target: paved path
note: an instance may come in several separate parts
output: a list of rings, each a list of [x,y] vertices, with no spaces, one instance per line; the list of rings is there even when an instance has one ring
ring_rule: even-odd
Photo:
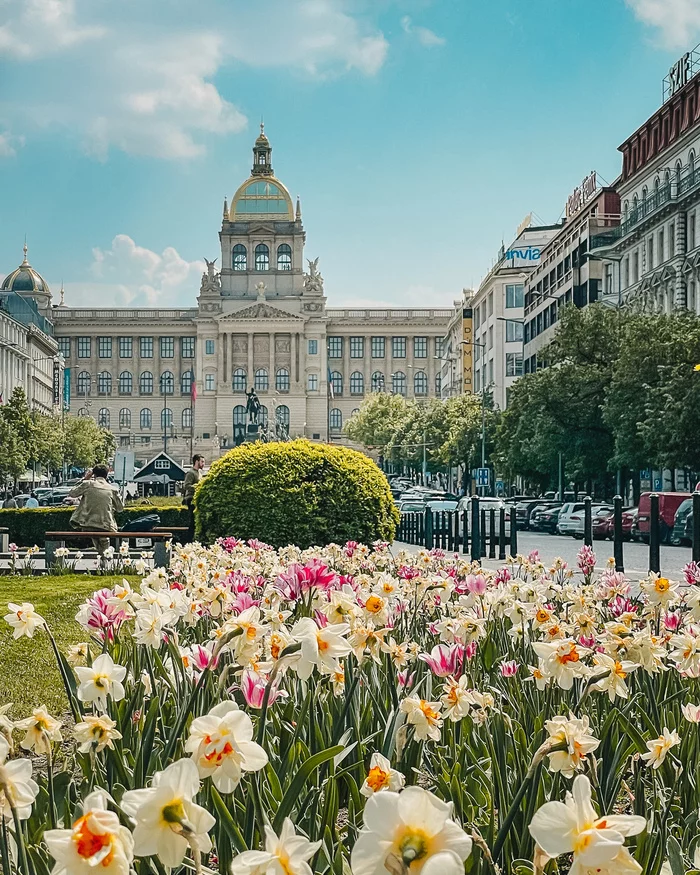
[[[525,531],[518,533],[518,552],[525,555],[534,550],[538,550],[542,560],[547,566],[557,558],[562,558],[571,567],[576,567],[576,556],[583,542],[570,537]],[[625,542],[623,546],[623,556],[626,575],[635,579],[643,577],[648,573],[649,548],[645,543]],[[691,559],[691,551],[689,547],[662,546],[660,551],[661,567],[662,573],[676,580],[683,580],[682,569]],[[597,566],[601,571],[605,566],[606,559],[613,555],[613,541],[594,541],[593,549],[597,557]],[[412,551],[418,551],[419,547],[394,542],[394,550],[404,547]],[[483,564],[487,567],[498,567],[498,560],[483,559]]]

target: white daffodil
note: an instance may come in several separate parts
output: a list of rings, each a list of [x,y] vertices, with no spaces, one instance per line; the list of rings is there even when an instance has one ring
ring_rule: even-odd
[[[200,777],[211,776],[214,784],[220,792],[231,793],[239,783],[244,771],[259,771],[268,763],[267,752],[253,740],[253,727],[250,717],[232,702],[226,701],[216,706],[206,715],[193,720],[190,729],[190,734],[184,749],[192,755],[192,760],[196,766]]]
[[[86,703],[93,703],[102,710],[106,709],[108,696],[116,702],[124,698],[125,692],[122,682],[126,675],[126,667],[115,664],[109,654],[103,653],[95,659],[90,667],[84,666],[76,666],[74,670],[80,683],[78,687],[78,699]]]
[[[402,773],[392,768],[390,761],[377,751],[371,756],[369,772],[359,792],[367,798],[380,791],[399,791],[404,787],[405,778]]]
[[[189,847],[195,852],[206,853],[212,848],[208,833],[215,824],[215,818],[207,811],[193,801],[200,785],[197,769],[191,759],[180,759],[155,775],[150,788],[125,791],[120,804],[125,813],[135,820],[134,839],[134,853],[138,856],[148,856],[157,855],[165,866],[172,868],[180,865]]]
[[[80,665],[86,665],[89,654],[89,645],[85,642],[84,642],[68,647],[66,657],[69,664],[74,667]]]
[[[571,778],[577,770],[582,769],[587,755],[598,748],[601,742],[589,733],[589,721],[587,715],[577,719],[573,714],[567,718],[563,716],[557,716],[545,723],[545,727],[553,744],[558,745],[566,745],[566,749],[555,751],[549,754],[549,769],[553,772],[561,772],[566,778]]]
[[[634,663],[627,660],[619,661],[601,652],[594,655],[594,662],[602,671],[607,670],[608,674],[593,685],[596,689],[607,693],[611,702],[617,697],[628,699],[629,693],[625,680],[628,674],[635,670],[638,666]]]
[[[567,690],[572,689],[574,678],[585,675],[588,671],[587,666],[581,662],[581,656],[587,651],[581,650],[573,639],[563,639],[552,642],[536,642],[532,645],[535,652],[540,659],[540,671],[546,677],[552,677],[562,689]]]
[[[656,770],[661,766],[671,748],[680,744],[681,740],[678,734],[674,729],[671,733],[665,726],[661,736],[648,742],[647,743],[648,753],[642,754],[641,759],[646,761],[647,765]]]
[[[18,639],[26,635],[27,637],[32,638],[36,629],[45,626],[45,620],[34,610],[34,606],[30,603],[23,603],[20,605],[13,603],[9,603],[8,608],[10,612],[4,618],[9,625],[13,627],[13,638]]]
[[[529,826],[529,831],[539,846],[550,859],[573,852],[573,861],[569,875],[589,875],[592,871],[604,875],[631,875],[642,872],[641,868],[632,858],[624,847],[625,837],[639,834],[645,829],[646,823],[643,817],[627,815],[612,815],[599,817],[592,806],[590,781],[586,776],[580,775],[574,779],[572,793],[567,793],[565,802],[553,801],[545,803],[535,814]]]
[[[9,821],[13,820],[12,806],[20,820],[25,820],[29,818],[34,801],[39,791],[39,787],[32,777],[32,764],[29,759],[24,758],[7,761],[9,746],[4,737],[0,736],[0,816]]]
[[[429,739],[437,741],[440,739],[443,720],[440,712],[441,708],[441,702],[431,702],[421,699],[416,696],[404,698],[400,706],[401,711],[407,714],[407,723],[413,725],[416,739],[423,741]]]
[[[331,624],[321,629],[312,618],[304,617],[297,621],[290,631],[293,640],[302,644],[299,654],[291,665],[301,679],[306,680],[311,676],[314,666],[323,665],[332,671],[336,671],[339,665],[339,659],[348,654],[352,648],[346,637],[350,627],[345,623]]]
[[[233,858],[230,868],[232,875],[311,875],[312,870],[307,862],[320,847],[322,842],[311,842],[303,836],[296,834],[293,823],[289,818],[285,819],[279,838],[269,825],[265,825],[265,851],[246,851]]]
[[[690,627],[686,632],[674,635],[670,639],[668,648],[673,648],[669,653],[669,658],[676,663],[676,668],[681,673],[693,677],[700,677],[700,637],[696,627]]]
[[[75,725],[73,732],[75,738],[79,745],[79,751],[84,754],[93,750],[97,753],[101,752],[105,747],[114,748],[114,741],[122,737],[121,733],[116,729],[116,722],[105,715],[86,715],[83,721]]]
[[[351,853],[351,867],[353,875],[383,875],[400,870],[416,875],[422,871],[429,875],[464,875],[464,861],[471,855],[472,841],[459,825],[452,820],[452,803],[445,803],[427,790],[413,786],[400,793],[388,791],[373,794],[367,801],[364,812],[364,825]]]
[[[95,791],[86,797],[83,804],[83,815],[75,821],[70,829],[55,829],[44,832],[44,839],[55,862],[51,875],[91,875],[98,869],[104,875],[128,875],[133,858],[133,839],[129,829],[121,825],[117,814],[107,810],[107,798],[103,792]]]
[[[640,588],[646,596],[649,604],[653,606],[666,606],[678,600],[678,584],[658,575],[652,574],[647,581],[641,583]]]
[[[696,705],[692,703],[686,703],[681,708],[683,715],[688,722],[695,723],[700,723],[700,705]]]
[[[34,750],[36,754],[46,754],[50,752],[52,742],[62,742],[62,736],[60,730],[61,722],[50,715],[44,705],[33,710],[31,716],[15,723],[15,728],[27,732],[19,745],[26,750]]]
[[[441,698],[441,702],[444,708],[444,716],[448,719],[454,722],[458,722],[470,713],[471,707],[476,704],[472,692],[468,686],[468,679],[466,675],[462,675],[457,682],[453,677],[449,677],[443,686],[443,695]]]

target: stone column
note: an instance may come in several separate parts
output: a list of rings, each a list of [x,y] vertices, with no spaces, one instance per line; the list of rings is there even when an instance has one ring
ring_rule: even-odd
[[[290,380],[293,380],[294,385],[298,385],[299,379],[299,335],[297,331],[291,334],[291,357]]]
[[[223,383],[224,377],[224,351],[226,339],[226,335],[223,333],[219,333],[217,340],[218,340],[218,351],[217,362],[218,372],[217,379],[218,383]]]
[[[269,378],[270,392],[274,391],[276,386],[275,379],[276,381],[275,362],[275,348],[276,336],[274,332],[270,332],[269,337]]]
[[[364,377],[364,396],[372,391],[372,383],[371,379],[372,371],[371,348],[371,336],[364,336],[364,343],[363,373]]]

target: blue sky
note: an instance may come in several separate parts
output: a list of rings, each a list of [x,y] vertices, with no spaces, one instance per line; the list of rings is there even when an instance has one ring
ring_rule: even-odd
[[[309,258],[319,256],[330,304],[446,305],[486,273],[500,247],[530,210],[547,223],[560,219],[567,195],[592,168],[611,183],[621,169],[617,146],[661,104],[662,79],[673,61],[700,40],[700,0],[256,0],[0,0],[0,274],[17,265],[26,232],[32,262],[56,290],[64,280],[67,303],[77,305],[194,305],[203,259],[217,255],[222,203],[247,176],[260,116],[264,116],[276,174],[302,202]]]

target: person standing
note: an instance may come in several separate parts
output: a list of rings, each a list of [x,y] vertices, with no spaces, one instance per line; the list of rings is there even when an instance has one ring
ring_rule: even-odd
[[[183,489],[183,497],[189,513],[189,526],[187,540],[188,543],[193,543],[195,536],[194,499],[195,489],[201,478],[201,471],[204,467],[205,462],[203,454],[195,454],[192,458],[192,467],[187,473],[184,480]]]
[[[93,469],[86,472],[83,479],[69,494],[71,498],[80,498],[80,503],[72,515],[70,521],[72,526],[83,531],[108,532],[113,533],[118,530],[115,515],[124,509],[117,488],[107,481],[108,469],[106,465],[96,465]],[[93,544],[101,558],[110,543],[109,538],[93,538]]]
[[[34,509],[39,507],[39,503],[37,498],[36,493],[32,492],[24,505],[25,509]]]
[[[18,506],[16,500],[12,491],[9,491],[5,500],[3,504],[3,509],[17,509]]]

